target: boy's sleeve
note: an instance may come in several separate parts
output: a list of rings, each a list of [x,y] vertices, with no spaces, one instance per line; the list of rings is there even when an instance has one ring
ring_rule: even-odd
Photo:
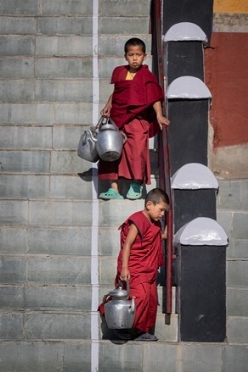
[[[113,84],[117,82],[121,79],[123,78],[123,73],[125,76],[126,70],[124,66],[118,66],[113,70],[111,79],[110,83]]]
[[[129,217],[129,221],[134,224],[137,228],[139,232],[140,237],[144,236],[149,229],[150,227],[150,223],[146,217],[144,217],[142,213],[138,212],[136,212],[131,216]]]

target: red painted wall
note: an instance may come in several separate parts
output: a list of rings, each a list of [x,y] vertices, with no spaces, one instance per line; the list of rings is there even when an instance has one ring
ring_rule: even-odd
[[[214,130],[214,147],[228,146],[248,143],[248,33],[231,33],[219,32],[212,34],[211,41],[211,48],[205,49],[205,81],[213,96],[212,105],[210,112],[210,120]]]

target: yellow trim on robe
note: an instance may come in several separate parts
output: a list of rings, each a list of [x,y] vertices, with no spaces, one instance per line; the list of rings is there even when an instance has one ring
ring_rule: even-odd
[[[128,70],[126,77],[125,81],[126,80],[133,80],[133,77],[129,71]]]

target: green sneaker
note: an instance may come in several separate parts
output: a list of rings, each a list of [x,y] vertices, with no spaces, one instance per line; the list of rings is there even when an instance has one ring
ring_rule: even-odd
[[[117,199],[123,199],[123,196],[118,193],[112,188],[111,188],[106,192],[104,192],[99,195],[99,198],[104,200]]]
[[[142,195],[143,186],[141,184],[135,183],[131,183],[127,195],[126,194],[127,199],[133,200],[140,199]]]

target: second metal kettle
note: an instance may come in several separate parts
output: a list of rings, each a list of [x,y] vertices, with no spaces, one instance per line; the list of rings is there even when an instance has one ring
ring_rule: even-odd
[[[105,297],[104,304],[105,316],[107,325],[111,329],[128,329],[132,328],[134,322],[135,312],[136,309],[135,306],[134,296],[130,301],[129,296],[129,281],[127,281],[127,290],[123,289],[123,283],[120,281],[118,285],[114,290],[109,292]]]
[[[124,133],[123,136],[111,118],[102,117],[98,124],[98,131],[96,146],[97,151],[99,156],[102,160],[110,162],[115,161],[119,159],[121,155],[123,147],[123,144],[125,140]]]

